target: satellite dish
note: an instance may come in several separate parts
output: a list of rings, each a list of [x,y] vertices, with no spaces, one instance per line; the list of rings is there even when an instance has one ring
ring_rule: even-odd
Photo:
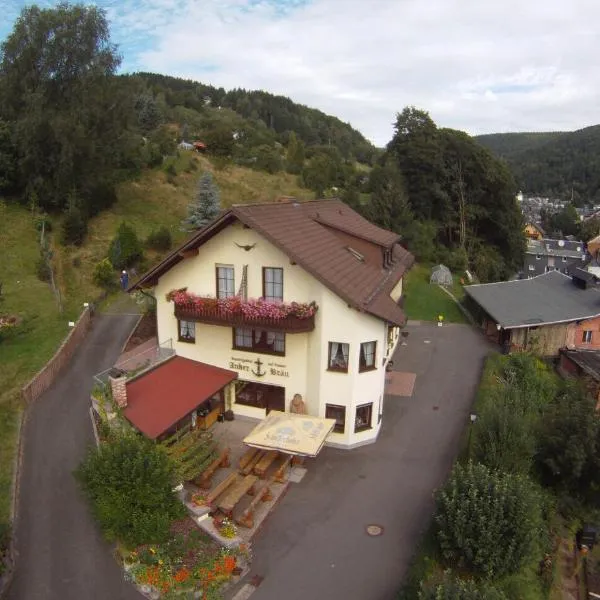
[[[565,243],[563,240],[559,240],[558,242],[558,246],[560,247],[564,247]]]

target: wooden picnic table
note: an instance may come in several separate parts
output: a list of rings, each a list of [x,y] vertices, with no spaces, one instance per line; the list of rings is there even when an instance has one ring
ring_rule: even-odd
[[[264,479],[267,470],[276,459],[278,455],[278,451],[273,450],[265,453],[258,462],[255,466],[253,472],[262,479]]]
[[[252,495],[254,486],[259,479],[253,475],[248,475],[229,488],[222,498],[218,502],[218,507],[226,516],[231,516],[234,508],[238,504],[245,494]]]

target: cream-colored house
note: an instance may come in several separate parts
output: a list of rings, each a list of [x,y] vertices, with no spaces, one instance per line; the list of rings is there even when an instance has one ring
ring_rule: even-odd
[[[274,203],[233,206],[142,277],[133,288],[153,288],[156,299],[159,344],[171,339],[177,356],[236,372],[237,377],[221,395],[223,409],[231,409],[240,418],[262,419],[271,410],[304,410],[311,415],[336,419],[336,426],[327,444],[347,448],[375,441],[381,427],[386,366],[393,353],[405,318],[400,306],[403,275],[414,259],[399,243],[399,236],[372,225],[338,199],[303,202],[288,200]]]

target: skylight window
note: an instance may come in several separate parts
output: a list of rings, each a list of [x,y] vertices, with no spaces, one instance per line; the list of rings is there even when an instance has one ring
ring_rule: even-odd
[[[364,263],[365,259],[366,258],[362,254],[351,247],[348,246],[346,249],[358,260]]]

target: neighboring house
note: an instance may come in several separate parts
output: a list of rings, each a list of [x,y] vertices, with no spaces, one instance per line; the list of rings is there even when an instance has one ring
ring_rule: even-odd
[[[540,240],[544,238],[545,233],[541,226],[535,223],[531,222],[527,222],[524,229],[524,232],[527,238],[536,240]]]
[[[172,340],[178,359],[197,364],[198,378],[203,365],[214,367],[211,411],[229,409],[242,418],[263,419],[270,410],[289,410],[300,404],[309,415],[336,419],[336,426],[328,441],[331,445],[348,448],[375,441],[381,427],[386,370],[406,319],[401,307],[403,275],[413,262],[413,257],[399,243],[399,235],[376,227],[336,198],[307,202],[287,201],[265,204],[235,205],[145,274],[132,288],[153,288],[157,303],[157,320],[159,344]],[[171,400],[168,386],[155,381],[154,389],[161,388],[166,407]],[[267,307],[282,304],[290,314],[284,317]],[[262,297],[267,302],[251,300]]]
[[[564,239],[559,240],[549,239],[534,240],[530,239],[527,244],[523,274],[524,278],[534,277],[541,274],[556,270],[566,274],[573,265],[581,266],[585,264],[588,257],[585,243],[581,241],[575,241]]]
[[[572,271],[573,277],[554,271],[533,278],[506,282],[466,286],[467,305],[487,336],[502,346],[505,352],[531,350],[545,356],[556,356],[561,348],[600,348],[600,287],[598,278],[580,268]]]

